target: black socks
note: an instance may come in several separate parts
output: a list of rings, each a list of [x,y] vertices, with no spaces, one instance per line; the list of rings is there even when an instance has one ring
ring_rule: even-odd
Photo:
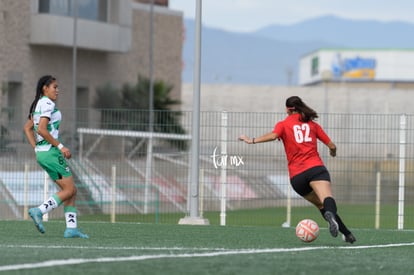
[[[337,213],[337,209],[335,200],[331,197],[327,197],[323,202],[324,208],[320,209],[320,211],[323,217],[324,217],[325,212],[328,211],[332,212],[335,216],[335,219],[338,224],[339,228],[339,231],[346,236],[350,234],[351,233],[345,225]]]
[[[335,215],[336,215],[337,211],[337,208],[335,200],[331,197],[327,197],[323,202],[323,209],[324,207],[325,211],[328,211]]]

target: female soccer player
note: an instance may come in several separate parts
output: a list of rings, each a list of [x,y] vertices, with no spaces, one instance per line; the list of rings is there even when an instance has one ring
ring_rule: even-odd
[[[291,184],[293,188],[297,193],[317,207],[320,211],[325,220],[329,223],[329,229],[332,236],[337,238],[338,230],[343,234],[345,242],[353,243],[357,240],[338,216],[336,203],[332,195],[330,175],[319,155],[317,149],[317,139],[321,140],[328,148],[332,157],[336,157],[336,146],[330,139],[319,124],[314,121],[318,116],[316,112],[305,104],[298,96],[291,96],[286,101],[286,111],[288,116],[285,120],[278,122],[275,126],[273,131],[256,138],[250,138],[245,135],[241,135],[239,139],[249,144],[253,144],[271,141],[278,139],[283,141],[288,162],[288,167]]]
[[[76,194],[77,190],[70,170],[65,159],[71,158],[71,151],[59,141],[59,128],[62,116],[60,111],[54,106],[58,96],[58,84],[56,78],[47,74],[39,79],[37,86],[35,98],[30,108],[27,122],[24,127],[25,134],[30,144],[34,149],[38,163],[44,169],[60,188],[61,190],[52,196],[39,206],[34,208],[29,209],[29,214],[40,233],[45,233],[45,229],[42,222],[42,218],[44,214],[48,213],[63,203],[66,222],[66,229],[64,232],[64,238],[88,238],[88,236],[80,231],[77,227],[77,211],[75,205]]]

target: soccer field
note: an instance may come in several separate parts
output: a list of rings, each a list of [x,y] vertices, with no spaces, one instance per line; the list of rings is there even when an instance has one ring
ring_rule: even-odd
[[[44,235],[38,233],[31,221],[0,221],[1,234],[0,239],[0,273],[5,274],[87,274],[263,274],[414,274],[414,265],[412,259],[414,248],[414,231],[353,229],[357,242],[351,245],[342,241],[341,237],[332,238],[325,225],[321,225],[320,237],[312,243],[303,243],[296,238],[294,228],[271,227],[221,226],[214,225],[206,226],[125,223],[81,222],[83,231],[90,235],[90,239],[63,239],[64,222],[52,221],[44,223],[47,231]]]

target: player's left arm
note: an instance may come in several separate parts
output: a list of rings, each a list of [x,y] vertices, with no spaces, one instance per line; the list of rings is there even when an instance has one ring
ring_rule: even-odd
[[[45,140],[53,146],[59,148],[60,141],[56,140],[50,133],[47,128],[48,123],[50,118],[46,117],[41,117],[39,122],[38,129],[38,134],[42,136]],[[71,157],[71,151],[66,147],[62,145],[63,147],[59,149],[62,153],[65,158],[70,159]]]
[[[335,144],[326,133],[319,124],[315,123],[315,124],[317,128],[316,134],[317,132],[317,138],[323,142],[329,149],[330,155],[333,157],[337,156],[336,155],[337,148]]]
[[[336,156],[336,152],[337,148],[335,144],[331,141],[329,141],[329,143],[327,145],[329,149],[330,153],[331,156],[334,157]]]

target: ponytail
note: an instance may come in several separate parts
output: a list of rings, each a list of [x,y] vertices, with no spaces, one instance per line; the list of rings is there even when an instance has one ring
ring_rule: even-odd
[[[286,107],[290,110],[298,112],[301,116],[301,121],[306,122],[318,118],[316,111],[315,111],[304,103],[299,96],[293,96],[289,97],[286,101]]]
[[[45,75],[38,80],[36,91],[35,98],[32,103],[29,110],[28,118],[31,119],[35,110],[37,103],[39,100],[43,95],[43,86],[49,86],[52,82],[56,80],[56,78],[50,75]]]

